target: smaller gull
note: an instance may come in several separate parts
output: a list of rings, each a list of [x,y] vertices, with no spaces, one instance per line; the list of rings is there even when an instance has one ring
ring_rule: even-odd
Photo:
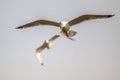
[[[44,65],[43,60],[41,54],[41,53],[45,48],[50,49],[52,46],[53,41],[59,37],[61,36],[59,35],[54,35],[53,37],[48,40],[45,40],[43,44],[39,47],[36,49],[36,56],[41,65]]]

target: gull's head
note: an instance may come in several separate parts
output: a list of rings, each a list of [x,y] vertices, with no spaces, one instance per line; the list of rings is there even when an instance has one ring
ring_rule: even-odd
[[[45,40],[45,41],[48,45],[49,41],[49,40]]]
[[[61,29],[62,28],[66,26],[68,23],[67,21],[61,21],[60,24]]]
[[[50,49],[52,47],[52,43],[48,40],[46,40],[47,45],[47,49]]]

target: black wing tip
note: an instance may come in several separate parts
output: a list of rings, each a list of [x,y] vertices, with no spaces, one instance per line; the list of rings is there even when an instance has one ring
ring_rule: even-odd
[[[41,63],[41,66],[44,66],[44,63]]]
[[[21,27],[17,27],[14,29],[22,29],[24,27],[19,26]]]
[[[108,18],[115,16],[114,14],[112,15],[108,15]]]

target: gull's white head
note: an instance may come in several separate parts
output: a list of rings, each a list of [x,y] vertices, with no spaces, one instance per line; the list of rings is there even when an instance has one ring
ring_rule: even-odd
[[[52,47],[52,43],[48,40],[46,40],[48,50],[49,49]]]
[[[49,43],[49,40],[45,40],[46,43]]]
[[[60,24],[61,27],[65,27],[68,23],[67,21],[61,21]]]

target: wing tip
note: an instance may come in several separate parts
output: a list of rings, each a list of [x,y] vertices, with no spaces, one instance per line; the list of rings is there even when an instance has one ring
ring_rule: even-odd
[[[108,15],[108,18],[115,16],[115,14],[111,15]]]
[[[42,67],[43,65],[44,67],[44,63],[40,63]]]
[[[22,29],[23,27],[21,25],[20,27],[16,27],[15,29]]]

